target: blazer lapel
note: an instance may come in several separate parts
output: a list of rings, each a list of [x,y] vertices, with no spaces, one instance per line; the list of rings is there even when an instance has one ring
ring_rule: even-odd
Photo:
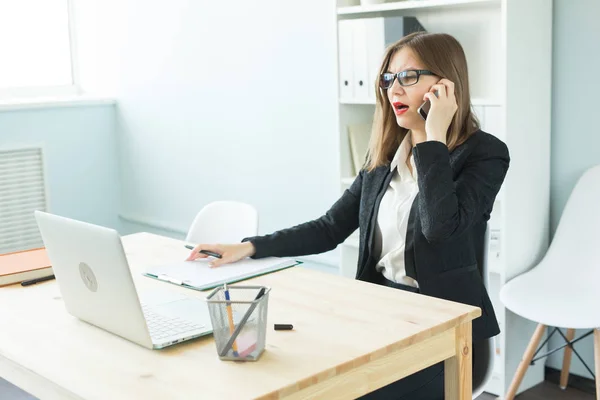
[[[389,185],[393,175],[392,174],[389,166],[381,166],[378,170],[374,171],[374,175],[368,188],[366,188],[371,206],[368,218],[368,222],[366,234],[367,241],[366,246],[368,257],[362,259],[359,265],[360,270],[358,271],[357,276],[361,276],[367,264],[370,257],[371,258],[373,250],[373,240],[377,219],[379,206],[387,188]]]

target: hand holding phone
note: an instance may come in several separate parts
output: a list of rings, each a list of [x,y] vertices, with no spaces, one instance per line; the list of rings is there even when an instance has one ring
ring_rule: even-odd
[[[423,96],[427,100],[419,107],[418,112],[425,121],[425,129],[427,136],[427,140],[439,141],[446,144],[447,133],[458,107],[454,90],[454,82],[444,78],[431,87],[430,91]]]

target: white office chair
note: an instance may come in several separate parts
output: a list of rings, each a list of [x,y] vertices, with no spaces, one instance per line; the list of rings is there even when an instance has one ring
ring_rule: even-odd
[[[234,201],[217,201],[208,204],[199,211],[190,227],[186,239],[187,242],[196,244],[205,243],[239,243],[243,238],[257,235],[258,231],[258,212],[254,206],[245,203]]]
[[[600,165],[588,170],[581,176],[571,194],[560,219],[556,232],[548,250],[539,264],[527,272],[514,278],[501,289],[500,298],[507,308],[517,314],[538,324],[510,386],[505,399],[512,400],[530,363],[564,347],[565,352],[560,386],[566,389],[572,350],[579,357],[578,353],[571,347],[574,343],[593,333],[595,337],[595,362],[597,374],[600,369],[600,315],[597,308],[600,303],[600,291],[598,286],[600,276]],[[556,327],[542,345],[546,343],[552,335],[557,332],[565,339],[566,345],[534,359],[537,354],[536,350],[547,326]],[[586,334],[573,341],[574,329],[591,329]],[[597,398],[600,398],[600,380],[595,375]],[[558,328],[568,328],[567,338]],[[594,375],[584,362],[590,373]]]
[[[473,399],[481,395],[492,376],[494,364],[495,338],[492,337],[473,345],[472,351],[475,357],[473,368],[472,395]],[[483,243],[481,245],[482,253],[480,254],[478,262],[481,266],[480,271],[486,289],[489,289],[488,265],[487,258],[488,260],[489,230],[489,226],[486,226]]]

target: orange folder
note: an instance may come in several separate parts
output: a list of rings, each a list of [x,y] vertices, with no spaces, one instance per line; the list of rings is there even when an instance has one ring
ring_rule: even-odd
[[[25,280],[39,278],[49,276],[53,274],[50,261],[45,248],[38,248],[29,250],[3,254],[0,254],[0,286],[21,282]]]

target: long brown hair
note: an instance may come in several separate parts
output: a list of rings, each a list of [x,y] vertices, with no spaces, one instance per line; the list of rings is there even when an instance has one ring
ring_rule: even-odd
[[[379,73],[388,72],[389,65],[394,55],[402,48],[410,48],[423,64],[422,67],[431,71],[436,75],[454,82],[455,86],[455,94],[458,108],[449,127],[447,134],[447,147],[451,151],[466,140],[473,133],[479,128],[479,123],[471,109],[467,62],[462,46],[455,38],[447,34],[416,32],[404,37],[387,48]],[[366,164],[366,168],[369,172],[378,167],[388,164],[408,130],[397,125],[394,112],[388,100],[386,92],[379,88],[379,74],[375,86],[377,100]]]

